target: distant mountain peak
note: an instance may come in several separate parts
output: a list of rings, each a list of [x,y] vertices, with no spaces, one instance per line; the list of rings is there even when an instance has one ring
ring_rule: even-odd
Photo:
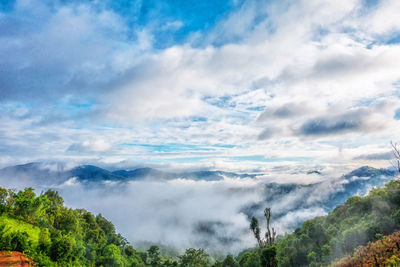
[[[360,177],[370,177],[380,175],[393,175],[396,173],[392,170],[388,169],[378,169],[373,167],[367,166],[363,166],[359,168],[358,168],[345,175],[345,177],[354,177],[352,176]]]
[[[157,180],[186,179],[193,180],[218,181],[227,178],[254,178],[256,174],[239,174],[231,172],[207,170],[180,172],[168,172],[159,170],[149,167],[142,167],[129,170],[122,170],[110,171],[94,165],[81,165],[66,169],[64,163],[51,163],[31,162],[29,163],[6,167],[0,170],[0,174],[6,175],[10,177],[17,176],[17,174],[34,177],[35,179],[39,179],[44,182],[52,182],[61,183],[66,181],[72,177],[76,177],[79,182],[88,183],[106,181],[117,181],[124,182],[132,180],[142,180],[146,179]],[[342,176],[350,181],[353,181],[352,177],[366,178],[379,177],[382,175],[387,176],[393,176],[396,172],[392,169],[379,169],[368,166],[363,166]],[[322,175],[319,170],[311,170],[306,174]]]

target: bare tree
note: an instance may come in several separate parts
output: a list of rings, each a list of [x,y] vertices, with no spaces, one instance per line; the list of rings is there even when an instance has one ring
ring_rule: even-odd
[[[261,231],[258,220],[256,217],[252,217],[250,228],[252,231],[257,241],[260,248],[261,249],[273,246],[275,241],[276,233],[275,229],[274,228],[270,228],[271,210],[270,208],[266,208],[264,211],[264,215],[266,219],[267,224],[265,236],[265,239],[261,239]]]
[[[270,228],[271,210],[269,207],[264,210],[264,214],[267,223],[266,227],[265,238],[261,239],[261,232],[260,228],[259,223],[256,217],[252,217],[250,225],[250,229],[251,229],[258,243],[260,249],[259,250],[261,265],[264,267],[277,267],[276,252],[276,247],[274,246],[275,240],[276,232],[274,228]]]
[[[275,241],[276,232],[273,227],[271,233],[270,226],[271,210],[270,208],[266,208],[264,211],[264,216],[266,217],[267,225],[267,230],[265,235],[266,237],[266,242],[265,247],[272,246],[273,246]]]
[[[400,173],[400,149],[398,144],[391,141],[392,151],[394,158],[392,162],[393,167],[396,169],[397,173]]]

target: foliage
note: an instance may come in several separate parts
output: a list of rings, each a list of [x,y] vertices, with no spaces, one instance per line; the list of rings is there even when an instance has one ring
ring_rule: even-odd
[[[179,256],[180,266],[185,267],[206,267],[211,265],[211,262],[208,254],[205,253],[203,249],[198,249],[188,248],[182,256]]]
[[[269,267],[273,267],[277,266],[276,254],[277,254],[275,243],[275,239],[276,233],[274,228],[270,229],[271,209],[267,207],[264,211],[264,215],[266,219],[266,227],[265,238],[261,239],[260,235],[261,231],[260,228],[259,223],[256,217],[252,217],[250,225],[250,229],[251,229],[257,241],[259,246],[260,262],[262,266]]]
[[[214,267],[237,267],[241,266],[239,264],[231,254],[228,254],[225,259],[221,262],[222,261],[217,261],[211,266]]]
[[[371,190],[370,195],[363,197],[357,196],[350,198],[343,204],[335,208],[328,216],[315,218],[307,221],[292,233],[279,237],[275,241],[275,230],[269,231],[270,210],[266,210],[267,227],[265,238],[261,238],[261,228],[257,219],[253,217],[250,227],[258,243],[258,248],[248,249],[236,256],[228,255],[220,261],[215,261],[211,266],[212,258],[202,249],[189,248],[180,256],[173,258],[164,255],[158,246],[152,246],[145,252],[135,250],[124,237],[116,233],[114,225],[100,214],[95,215],[83,209],[70,209],[64,206],[64,201],[56,191],[49,190],[37,196],[31,187],[18,192],[0,187],[0,250],[14,250],[26,253],[40,266],[121,266],[160,267],[243,267],[296,266],[326,266],[347,255],[351,255],[335,263],[336,265],[351,266],[358,265],[362,261],[364,265],[400,266],[400,232],[390,235],[396,231],[400,231],[400,181],[390,181],[384,188]]]
[[[42,266],[145,266],[143,252],[139,252],[133,249],[122,236],[117,234],[113,225],[100,214],[96,216],[85,210],[81,209],[74,210],[63,206],[63,200],[56,191],[50,190],[37,196],[32,188],[30,188],[17,192],[0,188],[0,250],[11,250],[23,252],[32,257],[35,262]]]
[[[261,263],[260,260],[259,254],[256,252],[247,252],[243,255],[242,256],[238,256],[238,260],[241,267],[259,267]]]
[[[7,234],[6,229],[4,225],[0,227],[0,234],[1,236],[0,241],[0,245],[4,250],[17,251],[23,252],[28,250],[30,246],[30,241],[28,240],[28,236],[26,232],[15,231]]]
[[[153,245],[153,246],[150,247],[147,252],[148,257],[149,265],[155,267],[161,265],[161,258],[158,246]]]
[[[271,211],[271,209],[267,207],[264,211],[264,215],[266,219],[266,227],[265,238],[261,238],[260,233],[261,235],[261,231],[258,220],[256,217],[252,217],[250,225],[250,229],[251,229],[256,239],[261,250],[268,247],[273,246],[275,242],[276,233],[273,227],[271,231],[270,225]]]
[[[271,247],[263,248],[261,251],[261,258],[260,256],[261,261],[261,265],[264,266],[269,267],[273,267],[277,266],[276,256],[277,252],[276,247],[274,246],[269,246]]]
[[[391,181],[385,185],[385,188],[375,189],[371,190],[368,196],[364,197],[355,196],[350,198],[343,204],[335,208],[334,211],[325,217],[318,217],[312,220],[306,221],[301,227],[291,234],[286,234],[277,245],[277,257],[279,266],[325,266],[336,259],[352,253],[357,247],[365,245],[369,242],[375,241],[381,237],[392,233],[400,229],[400,181]]]
[[[14,218],[9,217],[5,214],[3,214],[0,218],[0,226],[6,226],[6,230],[8,231],[3,234],[7,234],[13,232],[26,232],[28,235],[28,240],[34,245],[38,244],[40,232],[40,228],[39,227],[25,222]]]
[[[367,246],[357,249],[353,254],[346,257],[338,261],[331,265],[332,267],[341,266],[345,267],[356,266],[400,266],[400,232],[396,232],[393,234],[385,237],[377,241],[369,243]]]
[[[238,264],[235,259],[234,259],[232,255],[227,255],[223,262],[222,261],[222,266],[225,267],[234,267],[238,266]]]
[[[107,266],[124,266],[124,261],[122,255],[121,255],[119,247],[118,247],[114,244],[109,244],[104,248],[103,255],[101,258],[101,261],[102,265]]]
[[[153,245],[145,252],[136,251],[123,236],[117,234],[113,224],[100,214],[96,216],[83,209],[72,209],[65,207],[63,199],[56,191],[49,190],[37,196],[31,187],[18,192],[0,187],[0,250],[11,250],[23,252],[30,256],[39,266],[105,266],[126,267],[130,266],[145,267],[201,267],[211,266],[211,258],[201,249],[187,249],[185,253],[176,260],[162,255],[158,246]],[[224,261],[222,266],[237,266],[234,258],[230,254]]]

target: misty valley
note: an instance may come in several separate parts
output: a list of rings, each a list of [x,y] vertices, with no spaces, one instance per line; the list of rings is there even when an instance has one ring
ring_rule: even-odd
[[[345,256],[359,246],[399,230],[396,214],[400,208],[395,200],[400,197],[400,184],[394,180],[397,174],[394,168],[380,169],[364,166],[338,177],[331,177],[319,171],[308,171],[300,175],[314,176],[313,182],[303,183],[277,183],[257,174],[252,174],[215,171],[169,172],[148,168],[109,171],[92,165],[71,166],[61,163],[43,163],[37,162],[7,167],[0,170],[0,184],[7,184],[10,190],[2,189],[0,232],[3,236],[1,245],[3,250],[15,250],[24,252],[40,265],[47,266],[58,264],[120,266],[256,266],[283,266],[326,265]],[[257,219],[262,237],[266,231],[264,213],[265,206],[271,209],[271,225],[277,234],[274,246],[274,261],[266,264],[263,254],[258,253],[257,240],[250,228],[251,219]],[[206,262],[184,264],[184,257]],[[102,238],[101,242],[94,238]]]

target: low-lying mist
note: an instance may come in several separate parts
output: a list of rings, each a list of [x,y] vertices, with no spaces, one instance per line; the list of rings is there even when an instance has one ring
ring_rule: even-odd
[[[342,176],[338,178],[331,178],[320,175],[319,182],[308,184],[281,184],[273,183],[268,179],[260,177],[237,178],[227,177],[217,181],[191,180],[182,178],[166,180],[149,179],[130,181],[105,181],[87,184],[81,182],[74,176],[61,183],[57,180],[42,179],[25,174],[12,177],[0,175],[0,187],[21,189],[29,186],[35,188],[38,193],[51,188],[59,191],[67,206],[74,208],[83,208],[97,214],[101,213],[114,224],[119,232],[135,245],[145,242],[161,244],[181,250],[191,247],[201,247],[213,252],[236,253],[245,248],[255,246],[256,243],[249,229],[249,222],[252,215],[262,218],[262,210],[267,206],[272,208],[272,225],[281,234],[292,231],[307,219],[327,214],[332,208],[354,194],[364,194],[374,186],[380,186],[392,177],[379,175],[375,177],[358,178],[357,176]]]

